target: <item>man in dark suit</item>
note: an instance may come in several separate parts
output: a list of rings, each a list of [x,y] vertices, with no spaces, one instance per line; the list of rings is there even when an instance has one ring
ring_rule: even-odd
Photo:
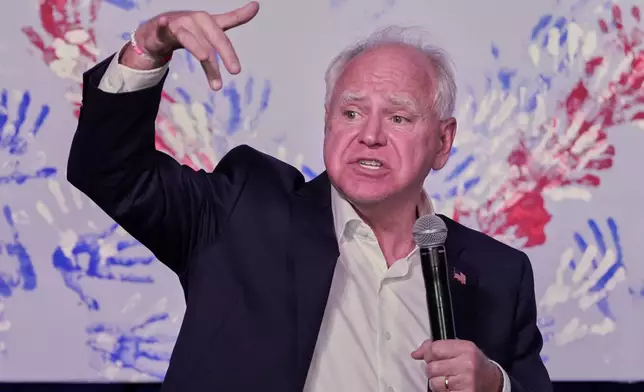
[[[331,64],[327,76],[324,156],[327,172],[307,183],[297,169],[244,145],[231,150],[211,173],[193,171],[154,149],[155,120],[171,51],[184,47],[201,61],[213,90],[222,87],[215,50],[230,73],[240,72],[238,59],[223,31],[251,20],[259,9],[256,2],[221,15],[187,11],[163,13],[142,25],[123,49],[85,74],[82,108],[68,163],[68,180],[87,195],[179,276],[188,306],[163,387],[163,391],[409,391],[430,388],[434,391],[551,391],[549,377],[539,355],[543,343],[537,327],[532,268],[526,255],[444,217],[449,233],[445,246],[456,277],[452,288],[457,340],[431,341],[418,252],[410,230],[418,216],[434,212],[422,185],[430,170],[442,168],[447,161],[457,126],[452,116],[456,85],[445,54],[437,48],[405,38],[405,29],[390,28],[341,53]]]

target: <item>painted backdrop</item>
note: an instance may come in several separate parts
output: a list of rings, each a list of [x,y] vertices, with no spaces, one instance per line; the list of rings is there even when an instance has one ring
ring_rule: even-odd
[[[439,211],[527,252],[535,268],[540,327],[546,343],[542,353],[553,379],[644,380],[644,264],[641,259],[644,243],[639,227],[644,217],[642,175],[644,163],[644,25],[638,1],[506,0],[273,0],[264,2],[257,20],[231,33],[245,70],[239,76],[226,78],[222,92],[210,93],[198,62],[182,51],[174,57],[157,121],[156,147],[190,167],[210,169],[235,145],[247,143],[297,166],[310,179],[323,170],[321,150],[325,66],[339,49],[377,27],[392,23],[423,26],[454,56],[458,74],[458,135],[449,166],[429,177],[426,187]],[[185,306],[177,279],[148,252],[65,180],[65,164],[81,101],[81,73],[120,48],[133,27],[151,16],[178,6],[171,0],[3,0],[0,21],[0,381],[87,380],[155,381],[163,378]],[[181,3],[181,9],[206,9],[219,13],[243,4],[235,0],[204,1],[192,0]]]

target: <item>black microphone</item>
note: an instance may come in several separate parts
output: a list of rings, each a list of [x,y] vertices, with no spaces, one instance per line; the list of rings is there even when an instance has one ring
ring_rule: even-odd
[[[426,215],[419,218],[414,225],[413,230],[414,239],[419,248],[427,302],[432,340],[456,339],[450,288],[449,269],[446,252],[444,245],[447,237],[447,227],[441,218],[435,215]]]

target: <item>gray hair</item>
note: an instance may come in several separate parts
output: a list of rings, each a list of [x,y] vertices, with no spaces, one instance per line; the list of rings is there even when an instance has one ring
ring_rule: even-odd
[[[438,81],[432,98],[434,111],[442,121],[452,116],[455,108],[456,93],[457,89],[454,76],[453,63],[449,55],[442,49],[427,42],[427,33],[416,27],[408,27],[390,26],[375,32],[363,40],[345,49],[332,60],[325,74],[326,90],[325,103],[330,103],[336,82],[349,62],[368,49],[370,49],[389,44],[398,44],[407,45],[418,50],[428,57]]]

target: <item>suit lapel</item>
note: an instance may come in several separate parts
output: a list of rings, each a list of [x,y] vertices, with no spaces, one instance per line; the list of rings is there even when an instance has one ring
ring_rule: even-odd
[[[450,287],[457,338],[475,342],[477,341],[478,323],[478,277],[474,268],[472,268],[474,260],[471,260],[471,252],[468,252],[458,232],[460,227],[457,223],[442,215],[440,215],[448,228],[448,236],[445,244],[450,271]]]
[[[325,173],[305,185],[292,196],[291,212],[292,242],[290,261],[293,268],[296,307],[298,372],[298,383],[299,391],[303,388],[311,361],[324,313],[339,252],[331,206],[330,182]]]

